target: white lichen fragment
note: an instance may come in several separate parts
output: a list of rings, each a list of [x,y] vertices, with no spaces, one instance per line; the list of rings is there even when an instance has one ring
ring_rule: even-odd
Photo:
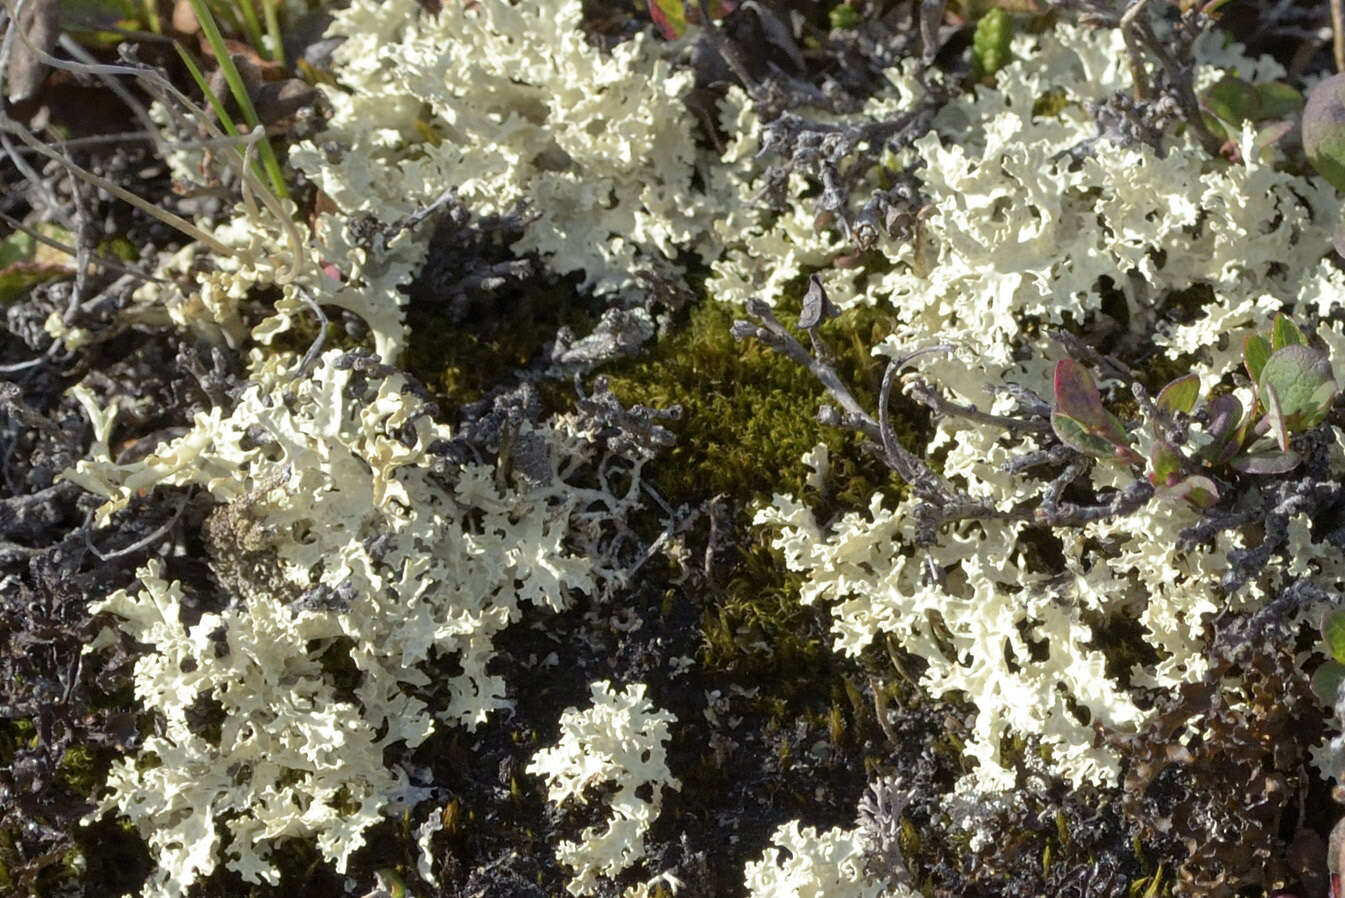
[[[813,827],[801,827],[798,821],[791,821],[777,828],[772,837],[772,847],[766,849],[761,860],[748,862],[745,869],[745,881],[750,898],[914,898],[918,894],[906,887],[890,887],[879,878],[865,875],[864,837],[861,831],[835,828],[820,833]]]
[[[498,709],[512,707],[503,678],[490,671],[495,637],[530,605],[554,611],[566,607],[572,591],[593,592],[600,581],[617,578],[592,540],[638,501],[639,472],[619,464],[622,493],[575,479],[602,459],[566,419],[531,433],[543,447],[541,480],[501,487],[491,466],[446,464],[430,447],[450,437],[400,375],[359,371],[368,360],[331,351],[317,359],[311,376],[293,379],[293,357],[256,358],[250,386],[232,409],[199,414],[192,430],[139,461],[116,465],[103,446],[111,418],[93,407],[100,445],[73,479],[108,497],[101,521],[140,490],[168,484],[204,488],[218,503],[202,532],[212,568],[227,592],[195,623],[183,619],[179,589],[153,564],[140,571],[141,590],[118,592],[94,609],[119,615],[122,629],[152,649],[136,665],[136,697],[164,723],[138,754],[117,764],[99,810],[125,814],[151,844],[159,864],[144,894],[175,898],[224,859],[249,882],[274,882],[278,874],[268,859],[278,839],[312,837],[326,858],[341,869],[383,812],[417,799],[402,771],[385,767],[384,750],[395,743],[416,747],[440,724],[475,727]],[[430,666],[449,657],[461,672],[430,676]],[[339,671],[357,674],[354,686],[338,687]]]
[[[245,613],[204,614],[191,627],[181,623],[181,584],[164,582],[155,560],[140,571],[141,590],[117,592],[91,610],[112,612],[123,618],[122,629],[155,650],[137,661],[134,680],[137,698],[161,716],[161,731],[145,739],[137,755],[113,764],[101,810],[114,809],[135,823],[157,863],[143,894],[176,896],[214,869],[225,848],[229,867],[249,882],[279,883],[279,874],[268,859],[278,838],[314,836],[323,855],[343,872],[350,854],[363,844],[363,832],[382,818],[383,809],[406,785],[404,774],[385,768],[374,722],[354,703],[338,699],[321,663],[321,652],[309,646],[315,627],[296,626],[288,608],[273,599],[255,597]],[[216,826],[230,835],[222,846]]]
[[[927,198],[914,255],[911,241],[879,241],[884,267],[867,280],[867,299],[887,302],[895,319],[894,333],[877,351],[894,357],[938,342],[954,349],[918,360],[919,375],[949,398],[998,414],[1016,414],[1014,400],[987,387],[1008,382],[1050,398],[1052,367],[1063,350],[1042,335],[1050,326],[1094,318],[1109,291],[1126,306],[1130,339],[1149,340],[1171,358],[1193,354],[1192,368],[1207,386],[1235,367],[1244,335],[1265,328],[1276,310],[1296,304],[1325,316],[1338,309],[1345,290],[1340,275],[1321,263],[1338,217],[1339,199],[1320,179],[1299,177],[1254,148],[1251,128],[1235,136],[1245,162],[1235,165],[1206,153],[1189,134],[1169,129],[1163,151],[1100,140],[1084,105],[1132,89],[1120,32],[1059,26],[1054,31],[1015,38],[1015,63],[1000,71],[994,89],[980,86],[947,104],[907,156]],[[1313,544],[1305,521],[1291,521],[1287,565],[1272,565],[1230,597],[1219,588],[1231,551],[1242,548],[1248,536],[1234,529],[1179,551],[1179,534],[1199,518],[1186,504],[1156,501],[1134,514],[1067,531],[987,519],[946,526],[932,546],[915,546],[914,501],[891,506],[875,496],[870,507],[821,524],[797,498],[778,496],[756,519],[770,527],[790,569],[805,574],[800,599],[831,606],[836,649],[855,655],[883,632],[926,662],[922,685],[935,695],[960,695],[977,708],[966,752],[978,762],[965,785],[987,792],[1013,787],[1014,775],[1001,751],[1011,734],[1029,738],[1051,772],[1074,782],[1115,782],[1120,759],[1095,739],[1096,726],[1131,732],[1146,720],[1144,690],[1174,688],[1203,676],[1208,624],[1218,612],[1256,609],[1290,577],[1316,578],[1329,589],[1340,585],[1340,564]],[[1007,460],[1042,446],[989,425],[945,415],[924,450],[959,489],[1003,512],[1039,501],[1042,479],[1002,470]],[[1156,661],[1118,671],[1112,624],[1145,640]],[[775,245],[796,237],[806,199],[795,193],[790,211],[773,224]],[[1134,478],[1125,466],[1097,463],[1091,471],[1095,488],[1121,488]],[[1155,325],[1178,300],[1188,307],[1179,324]],[[1274,78],[1274,68],[1242,60],[1239,73]],[[1202,43],[1224,66],[1240,56],[1234,49]]]
[[[673,72],[659,47],[643,34],[606,50],[590,45],[580,28],[581,2],[511,4],[503,0],[443,4],[438,15],[425,14],[416,0],[356,1],[335,14],[330,34],[348,36],[333,58],[342,87],[326,91],[336,112],[322,137],[292,149],[291,159],[311,177],[346,216],[368,215],[384,225],[403,219],[452,188],[475,212],[506,212],[524,200],[533,216],[515,250],[542,253],[558,273],[584,272],[584,287],[603,293],[628,287],[643,260],[672,260],[680,251],[704,249],[710,200],[693,183],[697,155],[690,116],[681,100],[693,84],[690,71]],[[340,230],[339,220],[325,215],[328,229]]]
[[[586,803],[585,790],[590,786],[616,785],[608,800],[611,816],[605,829],[587,827],[578,842],[564,841],[557,846],[557,859],[575,872],[565,887],[573,895],[595,895],[601,878],[615,878],[639,862],[644,854],[644,837],[660,813],[664,788],[681,789],[666,763],[666,746],[675,717],[669,712],[655,708],[645,697],[645,684],[634,684],[614,693],[609,682],[600,681],[590,685],[592,703],[586,711],[569,708],[561,715],[561,739],[556,746],[538,751],[526,771],[546,778],[550,800],[558,805],[569,801]],[[624,891],[626,898],[645,896],[659,882],[671,886],[676,882],[663,873]],[[636,792],[646,788],[651,797],[646,801]]]

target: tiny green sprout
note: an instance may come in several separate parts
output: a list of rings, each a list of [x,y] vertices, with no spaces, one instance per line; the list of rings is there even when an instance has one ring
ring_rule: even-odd
[[[1147,478],[1159,497],[1184,500],[1202,511],[1219,501],[1217,484],[1199,468],[1225,469],[1257,475],[1283,474],[1297,467],[1302,459],[1290,447],[1290,437],[1319,425],[1330,412],[1338,391],[1327,354],[1311,346],[1304,332],[1285,315],[1276,316],[1268,334],[1248,336],[1243,347],[1243,364],[1255,388],[1253,408],[1245,410],[1237,398],[1227,395],[1212,398],[1200,409],[1200,380],[1195,373],[1184,374],[1163,387],[1149,411],[1159,417],[1142,454],[1134,448],[1122,422],[1103,405],[1094,380],[1086,368],[1070,358],[1057,362],[1054,381],[1055,404],[1050,423],[1061,442],[1085,455],[1134,465],[1145,464]]]
[[[863,17],[855,7],[848,2],[839,2],[828,12],[828,17],[831,28],[840,30],[857,28],[863,22]]]
[[[652,18],[661,35],[668,40],[676,40],[684,35],[688,26],[687,18],[683,0],[648,0],[648,7]]]
[[[1011,42],[1013,34],[1013,21],[1004,9],[996,7],[986,12],[978,21],[973,36],[973,58],[974,76],[978,79],[988,75],[992,75],[1011,61]]]

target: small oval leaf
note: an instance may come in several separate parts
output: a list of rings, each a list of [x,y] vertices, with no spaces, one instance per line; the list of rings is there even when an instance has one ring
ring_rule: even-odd
[[[1322,624],[1322,631],[1323,637],[1332,658],[1338,662],[1345,663],[1345,609],[1337,609],[1326,614]]]
[[[1309,161],[1319,174],[1339,190],[1345,190],[1345,74],[1338,74],[1318,82],[1309,93],[1303,114],[1302,142]]]
[[[1297,453],[1292,451],[1284,452],[1271,450],[1252,453],[1236,457],[1228,462],[1229,467],[1244,473],[1259,475],[1273,475],[1286,473],[1297,467],[1301,460]]]
[[[1283,313],[1278,313],[1273,321],[1271,335],[1271,348],[1273,352],[1290,345],[1307,345],[1308,341],[1301,329]]]
[[[1279,413],[1289,427],[1299,427],[1302,420],[1318,411],[1325,393],[1321,387],[1335,384],[1329,359],[1324,353],[1305,345],[1289,345],[1273,353],[1263,367],[1259,383],[1263,401],[1269,406],[1268,398],[1272,389],[1279,405]]]
[[[1314,692],[1323,703],[1329,705],[1335,705],[1338,697],[1341,683],[1345,678],[1345,665],[1332,661],[1328,661],[1319,666],[1312,676],[1311,685]]]
[[[1098,458],[1113,459],[1116,448],[1115,444],[1096,435],[1082,423],[1071,417],[1058,412],[1051,415],[1052,428],[1062,443],[1083,454]]]
[[[1169,414],[1181,413],[1190,414],[1199,398],[1200,386],[1200,378],[1196,373],[1192,372],[1168,383],[1159,393],[1156,402],[1158,407]]]
[[[667,40],[676,40],[684,35],[688,26],[685,7],[683,0],[647,0],[649,12],[661,35]]]
[[[1258,335],[1253,335],[1246,338],[1243,345],[1243,352],[1244,364],[1250,379],[1254,382],[1259,382],[1261,371],[1271,354],[1271,347],[1269,341]]]

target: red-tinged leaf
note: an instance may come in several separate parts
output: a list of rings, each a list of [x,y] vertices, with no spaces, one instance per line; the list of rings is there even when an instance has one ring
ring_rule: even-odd
[[[15,262],[0,269],[0,305],[6,304],[24,294],[34,286],[48,280],[72,275],[71,269],[64,266],[24,262]]]
[[[1158,408],[1171,415],[1177,413],[1190,414],[1199,398],[1200,380],[1198,375],[1193,372],[1169,382],[1159,393],[1156,400]]]
[[[1171,444],[1163,440],[1156,440],[1150,449],[1149,462],[1149,482],[1156,487],[1168,487],[1174,485],[1180,478],[1182,463],[1182,457]]]
[[[1290,345],[1307,345],[1308,341],[1301,329],[1287,316],[1278,312],[1272,325],[1271,338],[1271,345],[1272,353]]]
[[[1271,354],[1271,345],[1265,338],[1258,335],[1253,335],[1246,338],[1243,348],[1244,365],[1250,378],[1253,382],[1259,382],[1261,371]]]
[[[1225,442],[1233,433],[1243,419],[1243,411],[1240,401],[1234,396],[1229,393],[1214,397],[1208,405],[1209,423],[1209,434],[1221,443]]]
[[[1116,444],[1111,457],[1117,460],[1129,464],[1138,464],[1143,462],[1143,458],[1128,445]]]
[[[1202,475],[1192,475],[1184,481],[1190,488],[1186,496],[1187,501],[1200,510],[1208,509],[1218,502],[1220,495],[1216,484],[1209,478]]]
[[[1062,359],[1057,363],[1054,374],[1054,387],[1057,411],[1076,420],[1095,436],[1101,437],[1118,446],[1127,446],[1128,442],[1123,426],[1119,420],[1104,407],[1094,381],[1087,368],[1072,359]]]
[[[1228,464],[1243,446],[1243,441],[1252,422],[1252,416],[1243,414],[1243,404],[1232,395],[1224,394],[1209,400],[1209,429],[1210,445],[1201,446],[1200,455],[1210,464],[1218,466]]]
[[[1241,455],[1229,462],[1229,467],[1244,473],[1259,475],[1273,475],[1286,473],[1296,468],[1301,461],[1300,457],[1293,451],[1283,452],[1272,450]]]
[[[1201,475],[1192,475],[1173,484],[1156,490],[1154,497],[1167,500],[1183,500],[1199,510],[1205,510],[1218,502],[1219,494],[1217,487],[1212,480]]]
[[[1292,133],[1295,127],[1295,122],[1291,120],[1282,120],[1262,127],[1258,132],[1253,141],[1253,151],[1259,157],[1265,151],[1279,142]]]
[[[1086,425],[1071,417],[1058,412],[1051,415],[1052,428],[1062,443],[1083,454],[1102,459],[1114,458],[1117,447],[1114,443],[1096,435]]]
[[[686,10],[683,0],[647,0],[649,11],[652,18],[661,35],[668,40],[675,40],[685,35],[688,25]]]
[[[50,251],[43,252],[46,248],[25,232],[15,231],[0,242],[0,304],[5,304],[24,294],[32,287],[47,280],[70,275],[74,272],[65,262],[61,255]],[[70,242],[74,242],[64,232],[58,231],[47,235]]]

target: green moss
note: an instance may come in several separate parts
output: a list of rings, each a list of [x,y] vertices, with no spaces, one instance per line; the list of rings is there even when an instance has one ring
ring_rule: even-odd
[[[59,776],[75,793],[89,798],[104,778],[109,763],[93,747],[86,745],[73,745],[64,752],[59,763]]]
[[[31,745],[36,738],[36,731],[32,721],[26,718],[0,721],[0,766],[8,766],[13,762],[16,751],[21,746],[27,744]]]
[[[9,829],[0,829],[0,889],[8,889],[14,886],[13,876],[10,868],[20,860],[15,849],[13,832]]]
[[[702,613],[699,661],[706,670],[734,671],[738,675],[771,683],[770,697],[781,702],[776,710],[783,714],[784,701],[802,694],[816,694],[818,678],[829,654],[818,612],[799,604],[800,575],[787,572],[767,543],[770,535],[756,532],[742,548],[739,561],[720,601]]]
[[[1032,113],[1034,117],[1047,118],[1059,117],[1072,103],[1065,91],[1059,87],[1045,93],[1035,101]]]
[[[804,495],[808,471],[799,458],[819,442],[827,443],[831,453],[837,507],[864,505],[876,489],[899,494],[904,487],[879,463],[860,454],[857,436],[821,426],[816,419],[817,409],[829,397],[810,371],[753,340],[738,342],[729,331],[734,320],[745,316],[737,308],[708,299],[691,310],[688,322],[669,337],[660,340],[649,356],[609,370],[611,390],[624,402],[660,407],[681,404],[684,417],[673,425],[679,443],[652,466],[655,485],[668,501],[699,503],[719,494],[746,501],[767,500],[774,493]],[[837,355],[836,369],[866,407],[873,410],[883,363],[868,352],[887,332],[881,313],[868,308],[852,310],[824,326],[821,332]],[[904,405],[893,418],[903,430],[897,436],[909,447],[921,441],[926,416]],[[776,310],[782,322],[797,317],[797,303]]]
[[[498,298],[489,315],[480,313],[455,323],[445,305],[422,301],[412,302],[407,311],[409,342],[400,364],[421,379],[447,408],[478,400],[489,387],[508,381],[514,372],[536,359],[561,326],[568,326],[576,334],[589,334],[597,320],[588,300],[580,297],[571,282],[550,285],[538,285]]]

